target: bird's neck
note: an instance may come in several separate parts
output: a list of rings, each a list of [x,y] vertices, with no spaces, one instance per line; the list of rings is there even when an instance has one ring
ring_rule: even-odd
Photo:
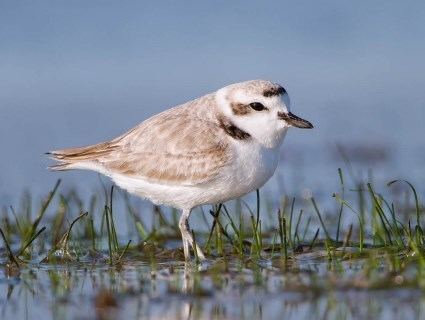
[[[277,131],[272,134],[270,134],[266,136],[261,137],[257,137],[258,142],[264,146],[265,148],[274,149],[278,149],[282,144],[287,132],[288,128],[284,128],[282,129]]]

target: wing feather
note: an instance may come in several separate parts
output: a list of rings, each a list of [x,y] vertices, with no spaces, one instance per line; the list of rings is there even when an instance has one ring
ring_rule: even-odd
[[[207,182],[216,178],[231,159],[231,155],[228,141],[217,123],[209,118],[201,118],[188,112],[187,108],[174,108],[151,118],[147,120],[125,134],[111,141],[98,144],[92,146],[55,151],[51,153],[52,157],[62,163],[51,168],[58,170],[72,169],[77,164],[84,162],[99,165],[108,172],[112,174],[121,174],[136,178],[144,179],[151,182],[184,185],[195,185]]]

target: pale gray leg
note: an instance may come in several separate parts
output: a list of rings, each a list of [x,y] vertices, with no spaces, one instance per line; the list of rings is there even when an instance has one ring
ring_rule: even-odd
[[[191,211],[192,210],[186,210],[186,209],[182,211],[182,214],[179,221],[179,227],[182,235],[182,239],[184,252],[185,260],[189,261],[190,260],[190,256],[189,245],[193,248],[194,251],[195,249],[200,260],[205,260],[205,257],[199,246],[195,244],[190,230],[188,221]]]
[[[184,252],[185,260],[189,261],[190,259],[189,243],[188,232],[189,234],[187,223],[188,225],[188,220],[190,213],[190,209],[189,211],[183,210],[179,222],[179,228],[181,232],[182,238],[183,248]]]

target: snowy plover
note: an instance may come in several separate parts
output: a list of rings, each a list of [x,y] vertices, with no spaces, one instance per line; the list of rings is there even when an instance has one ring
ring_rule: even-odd
[[[199,257],[204,258],[202,251],[194,242],[188,223],[188,219],[192,209],[202,204],[214,204],[237,198],[263,186],[274,173],[278,164],[279,154],[278,150],[289,127],[313,128],[311,123],[292,114],[289,110],[290,103],[288,94],[282,86],[268,81],[255,80],[233,84],[194,100],[167,110],[148,119],[126,133],[110,141],[89,146],[53,151],[48,154],[60,163],[49,167],[53,170],[85,169],[97,171],[109,177],[119,186],[129,192],[148,199],[157,204],[165,204],[183,211],[178,225],[181,231],[185,258],[190,259],[189,245],[196,251]]]

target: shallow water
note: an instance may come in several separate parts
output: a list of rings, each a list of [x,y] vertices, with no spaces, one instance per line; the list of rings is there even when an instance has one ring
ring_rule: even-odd
[[[16,318],[23,319],[117,319],[269,319],[274,318],[297,319],[311,319],[313,315],[319,319],[398,319],[402,317],[408,319],[421,319],[425,306],[424,292],[414,283],[411,270],[406,270],[398,274],[391,271],[384,258],[370,276],[366,273],[367,263],[365,259],[352,259],[338,263],[328,261],[325,254],[318,249],[308,253],[295,254],[295,259],[285,266],[281,258],[242,261],[231,257],[211,260],[200,265],[193,264],[187,265],[175,259],[164,259],[152,262],[145,259],[127,258],[122,265],[114,267],[92,261],[54,265],[30,263],[17,274],[13,269],[3,268],[0,272],[0,313],[4,319]]]
[[[314,191],[302,189],[294,204],[293,218],[291,212],[291,198],[282,199],[265,187],[260,193],[261,237],[265,244],[260,258],[255,255],[250,216],[256,214],[256,194],[244,198],[248,205],[240,201],[228,202],[220,217],[221,224],[233,240],[226,240],[224,254],[219,253],[219,244],[213,243],[208,262],[184,264],[177,224],[178,213],[162,208],[153,208],[142,201],[134,198],[127,199],[125,193],[117,190],[113,193],[113,206],[108,200],[112,191],[108,186],[93,199],[81,192],[64,188],[58,183],[58,189],[36,231],[46,225],[46,231],[37,238],[20,270],[9,262],[3,242],[0,253],[0,314],[2,318],[18,317],[25,319],[133,319],[265,319],[278,318],[301,319],[321,318],[326,319],[377,319],[422,318],[425,311],[421,259],[415,256],[417,252],[407,245],[406,239],[397,247],[398,231],[391,229],[393,244],[388,244],[376,222],[377,216],[363,180],[361,187],[366,198],[364,207],[359,205],[360,193],[356,184],[357,172],[352,178],[348,168],[345,172],[345,199],[365,216],[365,247],[360,255],[358,246],[342,245],[341,240],[348,236],[353,244],[359,241],[359,228],[357,216],[346,207],[343,213],[339,242],[331,259],[323,241],[325,233],[312,204],[311,196],[316,197],[327,231],[335,239],[339,204],[331,195],[332,191],[342,195],[337,172],[335,176],[335,189]],[[5,231],[15,253],[20,248],[22,231],[35,223],[40,204],[27,193],[11,208],[4,206],[1,226]],[[404,182],[389,186],[377,183],[374,190],[395,205],[398,222],[414,229],[416,218],[412,192]],[[131,240],[133,244],[116,266],[109,266],[105,221],[105,205],[113,208],[113,215],[120,246]],[[214,221],[206,205],[191,216],[191,223],[199,242],[205,245]],[[278,221],[277,207],[285,214],[290,242],[288,261],[274,244],[279,242],[277,233]],[[57,245],[73,219],[85,211],[90,212],[77,222],[71,234],[70,255],[63,256],[66,245],[46,259],[52,242]],[[230,225],[231,219],[237,224],[244,222],[239,231],[246,233],[245,237],[251,244],[244,243],[242,254],[237,254],[237,245],[229,249],[229,243],[237,239]],[[88,229],[93,218],[96,246],[89,241],[91,233]],[[295,225],[301,211],[304,212],[298,229]],[[143,225],[144,232],[137,228],[137,221]],[[300,171],[294,180],[300,181]],[[88,250],[94,246],[101,251]],[[384,208],[389,220],[391,214]]]

